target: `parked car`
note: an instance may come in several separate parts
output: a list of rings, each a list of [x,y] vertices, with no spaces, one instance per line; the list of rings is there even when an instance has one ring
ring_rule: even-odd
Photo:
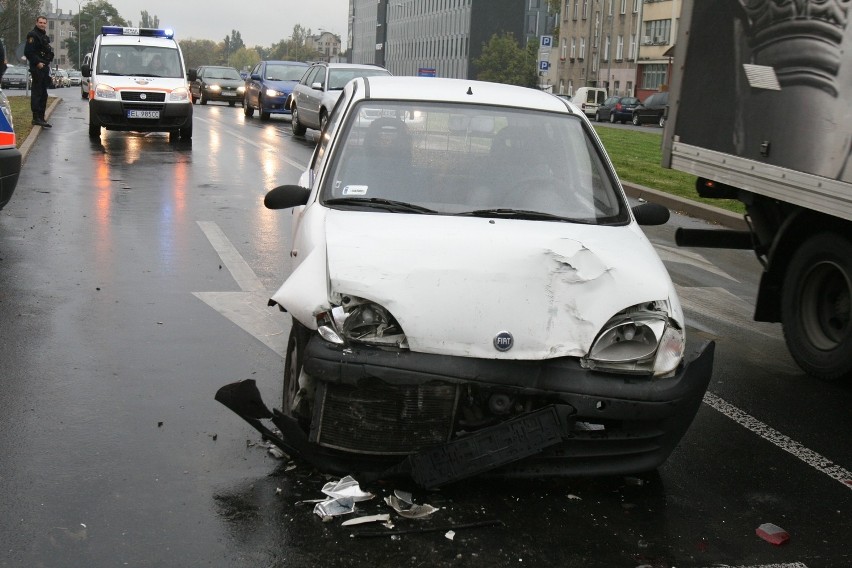
[[[632,111],[632,123],[635,125],[649,124],[653,123],[657,124],[662,128],[665,124],[666,110],[668,103],[668,91],[653,94],[648,97]]]
[[[598,108],[607,98],[607,89],[599,87],[581,87],[576,90],[572,97],[572,102],[578,106],[588,117],[593,117]]]
[[[53,78],[54,86],[58,88],[64,88],[70,86],[70,79],[66,70],[62,69],[55,69],[53,72]]]
[[[619,122],[623,124],[627,121],[632,121],[633,111],[639,104],[639,99],[635,97],[618,96],[614,96],[606,99],[603,104],[599,107],[595,113],[595,120],[599,122],[607,120],[611,123]]]
[[[9,66],[0,81],[0,88],[7,89],[15,88],[20,89],[26,89],[30,80],[28,68],[23,66]]]
[[[242,106],[245,90],[245,83],[236,68],[223,66],[203,66],[196,69],[190,69],[188,73],[190,94],[193,104],[199,103],[204,106],[210,101],[219,101],[228,102],[229,106],[234,106],[238,103]]]
[[[336,103],[345,85],[351,80],[358,77],[386,76],[391,74],[381,66],[365,64],[333,63],[320,62],[313,64],[294,88],[289,101],[289,108],[293,116],[291,124],[294,135],[303,135],[307,128],[322,130],[331,110]]]
[[[309,67],[307,63],[292,61],[273,61],[260,61],[254,68],[245,83],[245,95],[243,106],[245,116],[251,118],[257,110],[262,120],[268,120],[272,114],[291,114],[286,103],[294,86],[304,74]]]
[[[14,192],[18,180],[22,162],[22,153],[17,149],[16,136],[14,129],[11,106],[5,94],[0,90],[0,211],[9,202]]]
[[[80,71],[70,70],[72,71],[68,71],[69,80],[70,82],[70,86],[80,86],[82,81],[82,75]]]
[[[264,197],[270,209],[294,208],[288,246],[292,271],[271,300],[293,318],[284,367],[282,408],[272,412],[262,402],[257,383],[250,379],[222,387],[215,396],[287,452],[304,458],[328,473],[367,472],[378,476],[407,474],[429,489],[494,469],[514,475],[626,474],[653,469],[665,460],[692,422],[712,374],[713,342],[698,342],[686,351],[686,320],[672,280],[640,226],[666,223],[669,211],[657,204],[629,205],[603,147],[587,117],[550,94],[517,86],[446,78],[373,76],[356,78],[345,86],[299,184],[279,186]],[[271,418],[280,434],[260,421]],[[278,385],[266,384],[263,389],[280,393]]]

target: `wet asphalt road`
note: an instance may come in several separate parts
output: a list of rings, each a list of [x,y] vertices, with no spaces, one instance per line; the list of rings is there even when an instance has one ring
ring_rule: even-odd
[[[852,529],[851,387],[809,380],[791,362],[779,327],[750,321],[759,265],[748,252],[677,250],[672,237],[676,225],[699,223],[679,216],[666,226],[648,231],[680,289],[690,325],[690,341],[717,340],[717,359],[709,397],[678,449],[659,471],[635,477],[515,482],[476,479],[432,493],[414,491],[415,500],[440,508],[428,521],[395,520],[396,530],[435,529],[431,532],[379,538],[353,537],[382,527],[341,527],[339,519],[325,524],[300,500],[320,498],[326,477],[308,467],[269,456],[256,432],[212,398],[220,385],[253,377],[269,405],[280,400],[283,350],[289,325],[286,316],[265,307],[266,298],[288,274],[289,214],[262,209],[263,193],[279,183],[294,183],[312,151],[312,141],[292,138],[287,120],[277,117],[265,124],[225,105],[197,106],[193,144],[172,146],[164,135],[104,132],[99,143],[88,140],[86,105],[74,88],[50,91],[63,100],[27,158],[15,195],[0,215],[0,363],[0,566],[371,566],[786,566],[828,567],[852,565],[848,542]],[[768,521],[789,531],[791,542],[778,548],[756,537],[755,528]],[[451,541],[445,534],[448,527],[493,520],[503,525],[458,530]],[[359,514],[391,512],[379,498],[359,505]],[[371,487],[381,497],[396,487]]]

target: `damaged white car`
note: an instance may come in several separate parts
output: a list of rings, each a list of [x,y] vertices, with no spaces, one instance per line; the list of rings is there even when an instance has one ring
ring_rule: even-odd
[[[270,300],[292,316],[280,410],[265,407],[253,380],[223,386],[216,397],[283,448],[330,472],[358,474],[360,479],[407,474],[426,489],[487,472],[504,476],[617,474],[652,470],[667,458],[693,420],[712,374],[713,342],[687,349],[684,314],[669,275],[638,225],[665,223],[669,211],[652,203],[629,207],[613,167],[586,116],[560,98],[531,89],[465,80],[404,77],[370,77],[350,81],[334,110],[299,186],[281,186],[266,194],[266,207],[293,210],[291,255],[296,268]],[[264,424],[270,418],[281,434]]]

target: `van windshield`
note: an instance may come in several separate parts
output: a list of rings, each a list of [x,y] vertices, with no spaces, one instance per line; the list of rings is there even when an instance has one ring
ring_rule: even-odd
[[[157,46],[131,45],[102,45],[99,52],[96,70],[96,74],[179,78],[183,76],[183,72],[180,62],[179,53],[176,49]]]

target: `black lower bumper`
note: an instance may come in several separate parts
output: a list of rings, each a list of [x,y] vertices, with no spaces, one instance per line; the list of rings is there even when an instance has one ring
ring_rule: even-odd
[[[9,202],[16,187],[21,167],[22,159],[22,154],[18,149],[14,148],[0,149],[0,210]]]
[[[193,107],[191,103],[160,103],[142,104],[133,102],[92,99],[90,103],[90,112],[96,119],[99,124],[108,130],[148,132],[165,132],[178,130],[192,125]],[[130,109],[159,111],[159,118],[128,118],[128,113]]]

